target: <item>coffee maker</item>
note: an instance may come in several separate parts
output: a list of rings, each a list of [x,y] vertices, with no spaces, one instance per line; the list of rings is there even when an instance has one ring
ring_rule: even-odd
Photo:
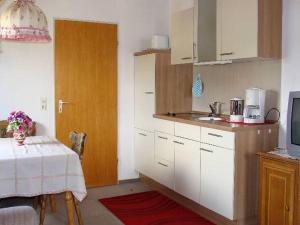
[[[262,89],[256,88],[251,88],[246,90],[246,98],[244,114],[244,123],[255,124],[260,124],[265,122],[265,105],[266,91]]]

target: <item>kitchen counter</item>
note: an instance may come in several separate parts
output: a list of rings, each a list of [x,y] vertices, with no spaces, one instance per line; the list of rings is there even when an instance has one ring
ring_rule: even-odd
[[[225,122],[226,118],[224,116],[224,121],[205,121],[197,120],[196,116],[194,116],[198,114],[196,113],[187,113],[185,114],[178,114],[174,116],[173,115],[163,114],[153,114],[154,118],[171,121],[182,123],[184,123],[198,126],[221,130],[234,132],[238,131],[247,130],[254,130],[272,128],[278,128],[278,123],[272,124],[252,125],[241,124],[237,124]],[[206,115],[204,114],[203,114],[197,113],[201,116]]]

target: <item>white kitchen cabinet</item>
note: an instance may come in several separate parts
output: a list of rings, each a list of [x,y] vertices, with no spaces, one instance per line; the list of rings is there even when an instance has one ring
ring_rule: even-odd
[[[201,128],[199,126],[187,124],[175,122],[175,136],[192,140],[199,141],[200,141],[200,134]]]
[[[280,59],[282,52],[282,0],[194,0],[194,4],[190,3],[176,3],[172,6],[171,27],[172,64],[193,63],[211,63],[215,61],[255,59],[263,58]],[[193,41],[190,33],[193,32]],[[187,10],[187,6],[192,7]],[[193,24],[193,28],[189,25]]]
[[[192,8],[193,6],[194,8],[194,0],[171,0],[171,13],[175,13],[179,11],[181,11]]]
[[[174,162],[170,162],[165,160],[157,159],[156,158],[154,166],[155,174],[153,178],[155,180],[159,183],[173,190],[174,190]]]
[[[174,141],[174,136],[164,133],[159,132],[155,132],[155,155],[158,160],[162,162],[166,162],[166,161],[170,162],[174,162],[174,144],[173,139]]]
[[[206,144],[201,144],[201,165],[200,200],[200,204],[209,209],[231,220],[234,220],[234,167],[234,150],[230,150]]]
[[[217,0],[217,31],[218,53],[218,59],[221,60],[235,59],[252,58],[258,57],[258,31],[259,33],[258,26],[258,0]]]
[[[215,129],[207,128],[203,127],[201,130],[201,142],[203,143],[210,144],[212,145],[230,149],[234,149],[235,147],[235,133],[233,132],[224,131]]]
[[[156,118],[154,119],[155,123],[155,131],[163,133],[168,133],[166,134],[174,135],[174,124],[176,124],[172,121],[165,120],[161,119],[156,119]]]
[[[146,131],[139,129],[135,129],[134,141],[135,161],[135,169],[139,172],[147,176],[152,178],[155,174],[154,165],[155,160],[154,145],[154,134],[155,133]]]
[[[180,64],[193,63],[194,59],[193,60],[194,54],[194,22],[193,24],[194,18],[194,8],[190,8],[184,10],[173,13],[171,17],[171,64]]]
[[[175,146],[174,144],[175,152],[175,178],[174,185],[175,191],[188,198],[196,202],[199,202],[200,196],[200,144],[201,143],[181,138],[174,138]]]
[[[136,56],[135,59],[135,94],[134,92],[135,100],[135,127],[141,129],[154,132],[154,123],[153,114],[155,114],[155,77],[156,59],[155,54],[148,54],[150,55]]]

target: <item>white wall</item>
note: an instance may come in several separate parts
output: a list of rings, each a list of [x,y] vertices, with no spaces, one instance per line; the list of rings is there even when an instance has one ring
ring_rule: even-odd
[[[299,24],[300,18],[300,0],[284,0],[284,14],[283,37],[283,52],[282,75],[282,88],[281,103],[282,115],[281,120],[280,143],[280,147],[285,147],[286,133],[286,123],[287,111],[288,95],[290,91],[300,91],[300,28]]]
[[[36,0],[37,4],[41,7],[46,14],[48,19],[51,33],[53,38],[53,24],[54,18],[64,18],[78,20],[106,22],[118,24],[119,46],[118,78],[119,88],[119,138],[118,142],[119,148],[119,179],[129,179],[137,176],[133,168],[133,84],[134,69],[133,66],[133,52],[150,47],[150,42],[152,34],[169,34],[169,0],[62,0]],[[49,44],[25,44],[10,42],[2,42],[0,57],[0,119],[6,119],[8,113],[13,110],[22,110],[29,114],[34,120],[38,122],[38,134],[45,134],[54,135],[55,131],[54,98],[54,56],[53,41]],[[48,101],[48,111],[41,111],[40,102],[45,96]],[[5,4],[1,6],[0,11],[3,11],[12,0],[6,0]]]

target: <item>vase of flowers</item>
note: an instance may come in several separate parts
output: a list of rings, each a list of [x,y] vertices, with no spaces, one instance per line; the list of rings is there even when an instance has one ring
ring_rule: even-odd
[[[26,136],[29,136],[33,131],[33,123],[31,118],[23,112],[21,111],[14,111],[9,114],[8,120],[9,124],[7,128],[7,132],[13,134],[13,136],[17,142],[18,145],[24,145],[24,142],[26,138]]]

